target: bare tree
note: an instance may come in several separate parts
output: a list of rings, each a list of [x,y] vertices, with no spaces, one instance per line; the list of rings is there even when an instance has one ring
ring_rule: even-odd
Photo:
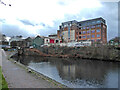
[[[1,0],[0,1],[0,3],[6,6],[7,6],[7,4]],[[11,6],[11,4],[8,4],[8,6]]]

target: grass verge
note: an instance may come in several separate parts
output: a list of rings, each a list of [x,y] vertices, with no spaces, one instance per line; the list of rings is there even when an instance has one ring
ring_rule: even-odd
[[[2,70],[0,65],[0,90],[5,90],[3,89],[8,90],[9,90],[8,87],[8,85],[2,73]]]

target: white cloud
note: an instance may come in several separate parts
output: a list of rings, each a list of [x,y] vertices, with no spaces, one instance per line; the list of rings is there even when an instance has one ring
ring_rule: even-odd
[[[43,23],[48,26],[53,27],[54,27],[54,21],[57,20],[63,20],[67,17],[65,17],[66,14],[71,15],[75,15],[81,12],[81,10],[86,8],[88,9],[92,8],[90,9],[98,8],[102,6],[100,2],[97,0],[5,0],[5,3],[9,4],[9,2],[12,6],[11,7],[2,5],[0,5],[0,12],[1,10],[0,18],[5,19],[7,23],[12,24],[18,25],[21,29],[22,28],[30,33],[37,34],[39,30],[45,28],[39,23]],[[38,26],[31,26],[22,24],[19,20],[18,22],[19,19],[22,20],[26,19],[27,20],[31,21],[32,23],[39,24]]]

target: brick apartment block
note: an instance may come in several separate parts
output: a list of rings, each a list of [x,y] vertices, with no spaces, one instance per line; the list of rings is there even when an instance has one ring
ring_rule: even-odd
[[[107,27],[106,22],[103,18],[99,17],[101,18],[90,19],[90,20],[81,21],[79,22],[75,20],[66,22],[64,22],[59,26],[59,30],[57,31],[57,35],[59,39],[63,39],[65,43],[66,42],[77,41],[82,41],[91,40],[93,42],[100,42],[104,44],[107,43]]]

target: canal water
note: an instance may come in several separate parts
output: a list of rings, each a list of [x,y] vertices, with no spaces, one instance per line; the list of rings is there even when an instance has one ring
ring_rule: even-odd
[[[118,63],[114,62],[108,62],[102,61],[90,60],[72,59],[65,58],[65,59],[58,58],[44,57],[37,57],[27,56],[21,57],[21,56],[17,58],[14,59],[21,63],[44,75],[49,77],[71,88],[118,88],[118,69],[120,72],[120,67],[118,67]]]

